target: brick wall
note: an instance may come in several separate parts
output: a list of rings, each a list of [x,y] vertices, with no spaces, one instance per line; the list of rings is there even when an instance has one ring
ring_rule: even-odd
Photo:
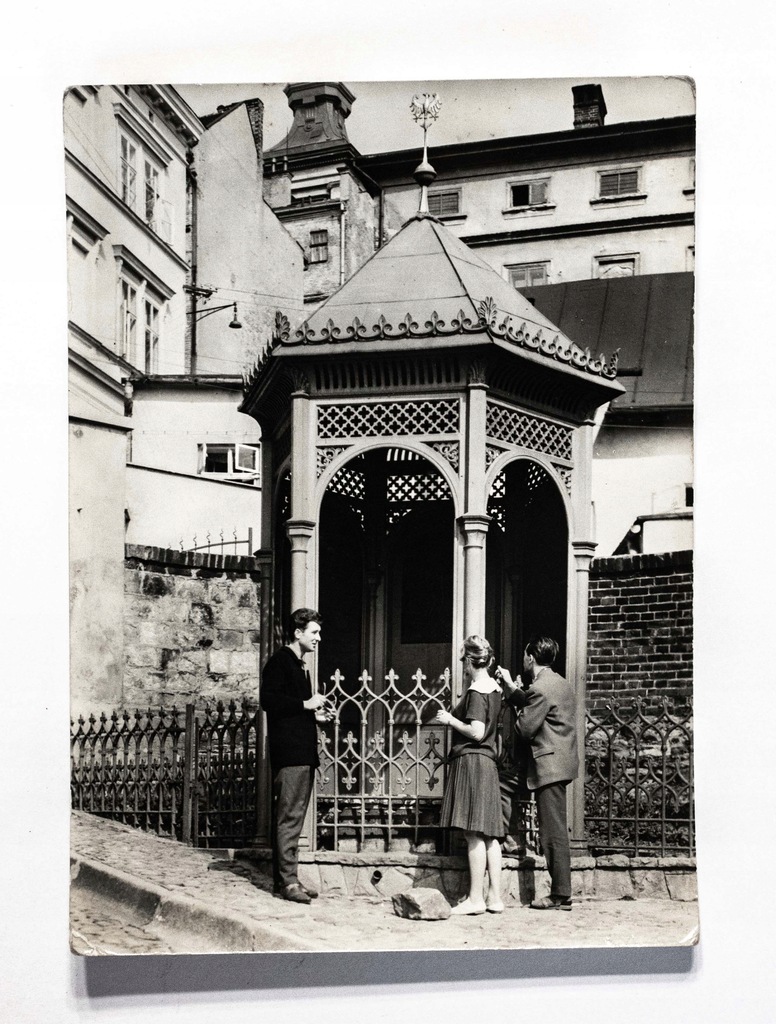
[[[643,695],[688,698],[692,691],[692,611],[693,555],[692,550],[659,554],[643,554],[596,559],[591,563],[589,616],[588,701],[595,704],[597,698]]]
[[[127,545],[125,559],[125,606],[124,621],[125,653],[123,706],[128,707],[168,706],[219,700],[258,700],[259,669],[266,653],[266,609],[262,610],[263,579],[261,562],[254,557],[220,556],[198,552],[178,552],[161,548]]]

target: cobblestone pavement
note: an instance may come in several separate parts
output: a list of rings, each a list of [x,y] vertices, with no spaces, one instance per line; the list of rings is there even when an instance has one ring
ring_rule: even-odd
[[[75,890],[72,895],[70,905],[71,949],[76,953],[89,955],[132,954],[163,954],[177,952],[176,944],[172,944],[153,932],[151,928],[132,922],[126,909],[102,898],[100,894],[84,890]]]
[[[535,948],[689,945],[697,934],[697,903],[666,900],[575,901],[572,913],[543,913],[516,906],[499,914],[432,922],[398,919],[390,901],[323,895],[305,907],[274,898],[268,888],[268,879],[248,865],[228,859],[225,854],[196,850],[76,811],[72,818],[72,856],[121,872],[162,891],[185,896],[205,905],[210,915],[237,914],[262,924],[271,934],[296,940],[297,947],[313,950]],[[165,929],[163,921],[143,919],[114,900],[101,900],[100,893],[77,891],[73,901],[73,948],[80,953],[146,953],[200,951],[223,949],[216,934],[208,935],[208,926],[189,933]]]

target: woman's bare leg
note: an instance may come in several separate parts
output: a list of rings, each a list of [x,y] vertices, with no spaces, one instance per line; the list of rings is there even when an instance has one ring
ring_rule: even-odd
[[[485,840],[482,835],[466,832],[465,836],[467,844],[467,853],[470,879],[469,894],[465,900],[452,909],[453,914],[459,915],[482,914],[486,908],[483,898],[484,879],[487,861]]]
[[[503,903],[501,895],[501,880],[502,858],[501,845],[499,840],[495,838],[485,839],[486,860],[489,882],[486,904],[489,911],[497,913],[503,911]]]

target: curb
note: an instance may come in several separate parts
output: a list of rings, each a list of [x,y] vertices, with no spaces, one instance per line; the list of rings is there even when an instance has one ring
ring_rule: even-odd
[[[72,857],[71,862],[71,891],[84,890],[114,902],[130,912],[136,923],[176,934],[189,940],[192,952],[264,952],[311,951],[310,945],[294,934],[272,925],[263,924],[247,916],[226,908],[217,907],[185,895],[172,893],[154,884],[111,867],[79,857]],[[78,955],[99,955],[75,946],[71,935],[71,951]],[[191,943],[192,936],[203,941]]]

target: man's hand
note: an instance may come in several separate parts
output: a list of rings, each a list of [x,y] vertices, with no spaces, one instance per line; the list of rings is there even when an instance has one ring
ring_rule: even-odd
[[[495,677],[501,686],[506,698],[510,697],[518,688],[518,683],[513,680],[509,671],[501,666],[497,666],[495,672]]]
[[[321,694],[316,692],[308,699],[303,702],[303,707],[307,710],[317,711],[326,705],[325,697]]]
[[[326,699],[322,707],[315,711],[315,720],[320,725],[326,724],[334,719],[336,713],[335,708],[331,702]]]

